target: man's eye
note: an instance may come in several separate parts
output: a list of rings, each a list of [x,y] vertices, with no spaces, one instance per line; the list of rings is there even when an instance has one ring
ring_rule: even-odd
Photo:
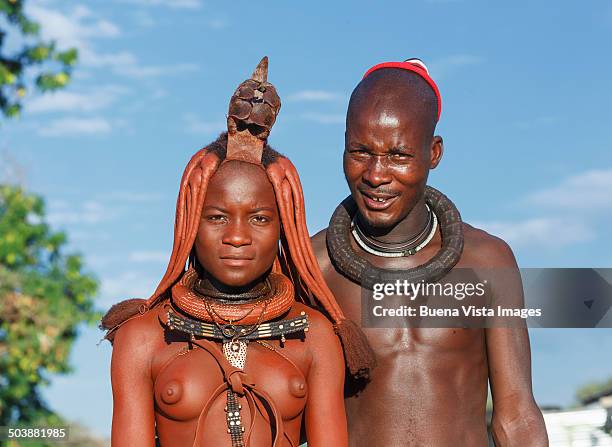
[[[366,158],[370,155],[368,151],[361,149],[354,149],[350,151],[350,153],[351,155],[358,158]]]
[[[409,154],[399,153],[393,153],[389,155],[390,160],[394,161],[395,162],[403,162],[408,161],[408,160],[413,157]]]

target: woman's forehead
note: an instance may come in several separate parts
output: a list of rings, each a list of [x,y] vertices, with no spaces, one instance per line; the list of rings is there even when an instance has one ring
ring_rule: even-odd
[[[276,203],[273,187],[267,176],[266,172],[259,166],[250,163],[233,160],[222,164],[212,177],[207,189],[206,200],[207,203],[220,201],[227,202],[271,202]]]

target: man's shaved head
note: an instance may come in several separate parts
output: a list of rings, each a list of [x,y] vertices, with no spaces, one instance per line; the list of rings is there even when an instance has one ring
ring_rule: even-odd
[[[428,134],[433,136],[438,116],[438,101],[435,93],[430,85],[417,73],[399,68],[385,68],[374,71],[358,84],[351,96],[347,114],[347,128],[358,111],[378,109],[384,114],[384,110],[392,110],[402,115],[409,113],[411,123],[425,126]]]

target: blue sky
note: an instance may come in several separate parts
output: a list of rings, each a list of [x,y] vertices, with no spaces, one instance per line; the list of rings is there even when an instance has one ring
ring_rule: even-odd
[[[82,57],[70,88],[52,95],[29,97],[22,118],[0,127],[0,174],[46,197],[50,222],[68,232],[71,248],[84,254],[87,266],[102,282],[97,304],[101,310],[124,298],[149,296],[162,274],[170,251],[175,202],[180,175],[190,156],[223,129],[228,100],[236,85],[248,76],[263,54],[270,57],[270,80],[276,85],[284,104],[269,143],[292,159],[303,177],[311,233],[324,227],[337,203],[348,193],[341,170],[345,110],[350,93],[367,67],[382,61],[421,57],[428,65],[441,90],[444,108],[437,132],[445,138],[445,154],[440,167],[431,173],[430,182],[454,200],[466,220],[508,240],[522,267],[579,266],[612,267],[609,221],[612,216],[612,132],[606,122],[610,116],[612,63],[606,56],[612,36],[612,4],[599,0],[583,3],[566,1],[504,2],[433,0],[375,2],[208,2],[197,0],[91,0],[87,2],[27,1],[29,13],[43,24],[43,35],[57,39],[60,47],[77,46]],[[612,351],[612,330],[540,330],[532,332],[534,391],[540,404],[569,404],[577,384],[612,375],[612,360],[603,353]],[[112,405],[108,373],[111,348],[107,343],[96,346],[101,334],[95,329],[84,329],[73,353],[74,375],[56,378],[46,395],[54,408],[106,435],[109,431]]]

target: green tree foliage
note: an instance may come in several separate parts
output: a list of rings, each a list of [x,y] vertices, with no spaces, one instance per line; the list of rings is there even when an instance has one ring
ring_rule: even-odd
[[[95,324],[100,318],[100,314],[94,310],[93,298],[97,289],[97,282],[92,276],[84,271],[80,256],[65,253],[66,238],[64,233],[53,231],[45,221],[44,201],[39,197],[26,193],[20,187],[0,185],[0,426],[19,425],[59,424],[62,420],[47,408],[40,396],[40,387],[49,383],[49,373],[69,373],[68,357],[80,323]]]
[[[612,394],[612,376],[606,380],[589,382],[583,385],[577,389],[575,394],[576,398],[579,402],[584,402],[590,399],[603,393]]]
[[[38,90],[43,92],[55,90],[64,87],[69,82],[72,68],[76,63],[78,55],[76,48],[58,52],[54,42],[43,41],[39,36],[39,25],[28,18],[23,9],[24,0],[0,0],[0,28],[4,22],[9,25],[7,29],[0,29],[0,109],[2,114],[7,117],[13,117],[19,114],[22,106],[22,100],[28,89],[28,82],[32,83]],[[9,33],[20,45],[10,55],[6,54],[6,38]],[[35,69],[33,82],[28,81],[33,77],[27,72],[29,68]]]

